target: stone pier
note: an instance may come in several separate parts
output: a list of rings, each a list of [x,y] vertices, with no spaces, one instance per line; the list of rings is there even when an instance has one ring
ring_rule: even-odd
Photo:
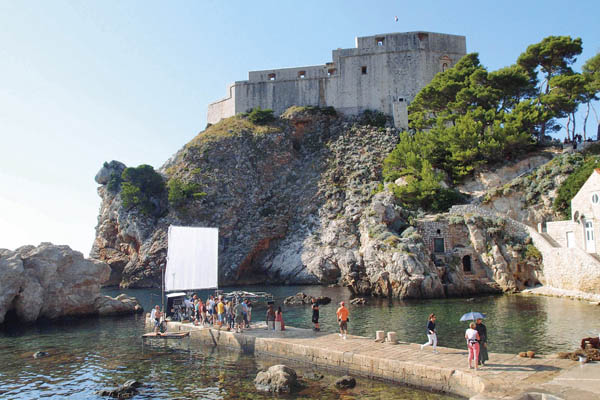
[[[222,346],[258,356],[262,354],[283,358],[336,370],[340,372],[405,384],[420,388],[454,394],[475,400],[502,399],[565,399],[588,400],[600,398],[600,364],[592,363],[581,365],[573,361],[549,357],[522,358],[515,355],[490,353],[490,361],[477,371],[468,368],[466,349],[457,349],[438,347],[439,354],[433,354],[431,346],[420,351],[420,345],[400,342],[396,344],[375,342],[369,338],[349,335],[345,341],[336,333],[319,332],[286,326],[286,331],[267,331],[264,325],[256,325],[242,333],[229,332],[224,329],[205,328],[187,323],[168,322],[168,332],[179,332],[190,331],[190,346]]]

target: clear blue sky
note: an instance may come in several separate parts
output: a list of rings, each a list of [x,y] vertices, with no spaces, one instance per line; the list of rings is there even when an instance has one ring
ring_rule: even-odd
[[[206,104],[225,96],[228,82],[246,79],[248,70],[320,64],[331,60],[331,49],[353,47],[355,36],[420,30],[466,35],[468,52],[478,51],[483,64],[492,70],[511,64],[525,48],[549,35],[569,35],[583,38],[584,50],[576,67],[600,50],[599,1],[444,1],[285,1],[237,1],[209,0],[187,1],[28,1],[0,0],[0,249],[46,241],[69,245],[87,255],[92,244],[100,202],[93,177],[104,161],[119,160],[132,167],[146,162],[156,168],[206,126]]]

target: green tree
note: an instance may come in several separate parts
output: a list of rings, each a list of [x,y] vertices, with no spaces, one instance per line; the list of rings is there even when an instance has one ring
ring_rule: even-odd
[[[576,58],[582,51],[582,40],[579,38],[573,39],[569,36],[550,36],[545,38],[539,43],[528,46],[527,50],[519,56],[517,63],[528,73],[531,83],[538,87],[538,104],[542,104],[542,94],[548,95],[550,91],[552,78],[561,75],[569,75],[573,73],[571,66],[576,60]],[[553,127],[551,121],[543,120],[539,129],[540,138],[544,136],[548,127]],[[560,111],[555,108],[553,110],[558,115],[551,115],[551,117],[560,116]],[[541,75],[543,79],[540,81],[537,75]],[[553,104],[557,105],[555,101]]]
[[[583,125],[584,127],[584,138],[586,138],[586,128],[592,101],[599,100],[598,94],[600,93],[600,53],[598,53],[594,56],[586,61],[582,68],[582,73],[585,78],[586,83],[585,102],[587,107]],[[597,114],[596,117],[598,124],[598,130],[600,133],[600,121],[599,123]]]
[[[159,216],[164,211],[161,206],[161,201],[165,193],[165,186],[162,176],[156,172],[152,166],[148,165],[141,165],[136,168],[131,167],[125,168],[121,176],[122,180],[121,187],[121,197],[125,208],[138,208],[142,214],[147,215]]]

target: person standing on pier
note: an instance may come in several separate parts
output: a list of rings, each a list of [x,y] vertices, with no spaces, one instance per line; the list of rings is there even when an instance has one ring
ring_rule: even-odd
[[[345,303],[342,301],[336,313],[338,320],[338,321],[340,328],[340,333],[339,335],[344,339],[348,338],[347,337],[347,327],[349,312],[347,308],[345,307]]]
[[[319,305],[317,300],[313,297],[312,299],[311,297],[312,309],[312,321],[314,325],[314,326],[313,330],[318,332],[319,330],[320,332],[319,321]]]
[[[481,317],[476,320],[476,329],[479,334],[480,338],[479,342],[480,344],[479,355],[478,362],[483,366],[489,358],[487,348],[487,328],[483,323]]]
[[[474,328],[476,328],[475,322],[471,322],[469,329],[466,330],[465,335],[465,339],[467,340],[467,344],[469,352],[468,360],[469,368],[473,368],[472,365],[472,360],[476,361],[475,362],[475,370],[479,369],[478,368],[478,361],[480,345],[479,344],[480,337],[478,331]]]
[[[427,327],[427,332],[428,342],[424,344],[421,345],[421,351],[425,347],[429,345],[433,345],[433,353],[436,354],[438,353],[437,348],[437,337],[436,330],[435,326],[436,318],[435,314],[431,313],[429,316]]]

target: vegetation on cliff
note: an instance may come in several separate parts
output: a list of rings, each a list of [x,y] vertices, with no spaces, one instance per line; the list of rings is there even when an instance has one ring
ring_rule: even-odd
[[[160,199],[165,195],[165,185],[162,176],[156,172],[152,166],[143,164],[136,168],[132,167],[127,168],[122,172],[121,193],[121,197],[125,208],[136,208],[143,214],[149,216],[160,216],[164,211],[160,205]]]
[[[410,131],[401,132],[399,143],[385,161],[383,173],[385,181],[393,182],[402,177],[407,185],[394,187],[394,192],[405,205],[413,208],[420,207],[437,211],[450,205],[455,199],[443,181],[457,183],[486,165],[512,160],[534,148],[546,134],[560,129],[555,119],[573,116],[579,106],[594,99],[598,91],[595,57],[589,62],[584,74],[575,73],[570,67],[582,50],[581,39],[551,36],[528,48],[518,59],[517,64],[491,72],[481,65],[477,54],[467,54],[452,68],[436,75],[429,85],[422,89],[409,107]]]
[[[600,157],[596,155],[591,155],[586,157],[583,163],[575,169],[561,185],[558,190],[557,195],[554,201],[553,206],[554,210],[566,219],[571,219],[571,200],[576,195],[595,169],[600,167]]]

